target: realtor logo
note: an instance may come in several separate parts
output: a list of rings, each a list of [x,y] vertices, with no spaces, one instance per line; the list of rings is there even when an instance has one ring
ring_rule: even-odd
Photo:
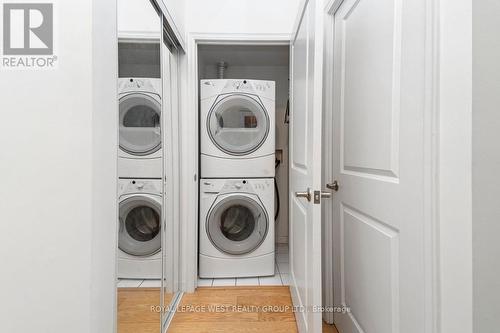
[[[49,3],[10,3],[3,6],[3,51],[4,55],[53,55],[53,4]]]
[[[1,44],[3,49],[0,65],[1,69],[17,69],[21,70],[32,69],[55,69],[58,59],[55,54],[54,35],[54,7],[53,3],[3,3],[3,40]]]

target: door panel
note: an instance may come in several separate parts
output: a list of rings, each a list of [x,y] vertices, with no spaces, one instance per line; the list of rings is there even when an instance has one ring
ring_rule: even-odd
[[[296,314],[297,323],[300,332],[319,332],[321,328],[321,313],[313,310],[315,306],[321,306],[321,208],[320,204],[306,198],[296,196],[297,192],[310,193],[321,188],[321,136],[322,114],[322,44],[314,41],[322,41],[323,21],[321,1],[307,1],[304,8],[291,45],[291,69],[290,162],[290,257],[291,291],[294,304],[299,310]]]
[[[357,323],[362,327],[366,327],[368,332],[392,332],[397,316],[396,302],[395,298],[398,288],[397,284],[398,248],[398,233],[375,219],[351,208],[341,205],[341,226],[343,270],[342,283],[343,298],[350,308]],[[383,310],[379,312],[372,309],[374,305]]]
[[[424,154],[425,68],[425,2],[418,0],[345,0],[334,14],[333,103],[334,142],[334,178],[340,182],[340,190],[334,196],[334,304],[350,307],[351,313],[335,315],[335,322],[341,332],[404,333],[422,332],[425,314],[424,223]]]
[[[394,1],[346,1],[338,15],[339,41],[342,45],[342,63],[340,67],[343,73],[340,83],[342,106],[340,110],[342,119],[342,165],[345,171],[357,172],[363,176],[382,175],[397,178],[398,144],[399,91],[399,76],[401,38],[399,24],[401,15]]]

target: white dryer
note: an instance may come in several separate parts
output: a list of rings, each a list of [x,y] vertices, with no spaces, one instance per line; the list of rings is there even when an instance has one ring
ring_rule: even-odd
[[[275,82],[271,81],[251,80],[221,80],[202,80],[200,88],[200,110],[201,178],[206,178],[275,177]]]
[[[119,147],[118,174],[120,178],[162,178],[162,173],[161,110],[162,110],[161,97],[161,80],[149,78],[120,78],[118,90],[119,94]]]
[[[206,278],[267,276],[275,274],[274,209],[274,190],[272,178],[262,179],[246,179],[201,179],[200,203],[199,244],[199,277]]]
[[[119,179],[119,213],[118,266],[118,278],[143,279],[160,279],[162,263],[161,260],[161,232],[162,184],[161,180],[125,179]]]

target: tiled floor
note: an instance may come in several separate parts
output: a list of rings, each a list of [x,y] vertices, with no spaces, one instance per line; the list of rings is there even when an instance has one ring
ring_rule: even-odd
[[[262,277],[241,278],[219,279],[198,279],[198,286],[202,287],[213,286],[280,286],[289,285],[289,259],[288,244],[276,244],[276,267],[275,269],[276,273],[274,276]],[[161,280],[125,279],[119,279],[117,285],[118,288],[161,288]]]
[[[152,280],[132,279],[119,279],[117,285],[118,288],[160,288],[161,286],[161,281],[159,280]]]
[[[202,287],[211,286],[278,286],[289,285],[289,261],[288,244],[276,244],[276,267],[275,269],[276,273],[274,276],[264,277],[242,278],[218,279],[198,279],[198,286]]]

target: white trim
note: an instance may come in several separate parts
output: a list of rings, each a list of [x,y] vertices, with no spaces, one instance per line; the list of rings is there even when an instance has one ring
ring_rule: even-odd
[[[190,33],[190,40],[194,39],[195,43],[198,45],[203,44],[222,45],[226,44],[235,45],[289,45],[291,34],[280,33],[282,34],[256,34],[234,33]]]
[[[90,312],[89,322],[90,332],[116,332],[117,328],[116,269],[117,258],[118,226],[117,222],[118,210],[117,192],[118,186],[117,166],[118,156],[118,113],[117,90],[118,67],[117,46],[117,15],[116,0],[92,0],[91,18],[81,18],[92,24],[87,28],[92,29],[92,48],[91,52],[92,60],[91,68],[92,72],[92,132],[87,139],[92,140],[92,163],[87,167],[92,168],[92,178],[91,215],[92,213],[90,243],[91,258],[89,295],[90,299],[90,309],[73,309],[82,313]],[[74,277],[79,281],[84,281],[79,277]],[[71,263],[65,268],[70,269]]]
[[[425,116],[425,145],[424,149],[425,167],[425,190],[426,194],[425,211],[426,220],[430,222],[425,224],[424,239],[426,252],[425,257],[426,278],[425,283],[425,297],[426,307],[423,322],[424,332],[440,333],[440,301],[439,297],[440,291],[439,268],[439,240],[438,236],[439,226],[439,137],[437,133],[439,125],[439,20],[439,0],[426,0],[427,4],[426,18],[427,22],[426,55],[426,80],[427,90]],[[333,44],[334,20],[333,16],[344,0],[330,0],[325,7],[326,18],[325,37],[325,54],[333,56]],[[325,58],[325,90],[333,87],[333,68]],[[333,156],[324,159],[326,171],[325,176],[331,175],[333,168]],[[326,94],[324,111],[332,110],[333,104],[330,94]],[[333,120],[331,115],[324,117],[328,120],[329,134],[333,129]],[[331,272],[325,273],[324,277],[333,279],[333,267]],[[324,315],[325,319],[330,323],[330,315]],[[335,304],[324,304],[329,307]],[[333,234],[328,237],[333,240]],[[332,219],[328,224],[332,225]],[[333,291],[331,303],[333,303]],[[330,252],[329,247],[325,250]]]
[[[178,50],[170,51],[163,41],[161,45],[162,86],[163,90],[162,97],[162,146],[163,156],[162,160],[164,173],[163,186],[164,191],[162,215],[165,228],[162,233],[162,256],[162,277],[166,283],[162,282],[162,286],[166,292],[176,292],[178,289],[178,278],[177,273],[179,250],[179,220],[178,216],[179,212],[179,171],[180,167],[179,160],[179,134],[178,129],[179,103]],[[169,304],[161,304],[167,306]]]
[[[118,38],[119,42],[136,41],[155,43],[159,41],[161,37],[160,33],[149,32],[145,31],[139,32],[141,31],[119,31],[118,34]]]
[[[334,158],[332,149],[329,149],[333,140],[333,112],[326,112],[333,109],[333,95],[327,92],[333,88],[333,69],[332,62],[326,61],[333,58],[333,31],[334,27],[333,10],[335,3],[337,9],[340,4],[339,0],[333,0],[328,3],[324,11],[325,19],[324,17],[325,24],[324,41],[325,45],[324,52],[324,82],[323,91],[324,95],[323,114],[323,167],[322,173],[323,175],[322,184],[328,183],[333,180],[333,164]],[[333,256],[334,252],[333,245],[333,207],[332,200],[326,200],[322,202],[326,207],[322,207],[324,235],[324,243],[322,247],[322,254],[324,266],[322,271],[323,301],[325,307],[334,307],[333,266]],[[333,324],[334,320],[334,313],[328,311],[323,313],[323,319],[329,324]],[[329,261],[324,259],[329,257]]]
[[[185,39],[183,35],[176,24],[176,23],[167,7],[165,3],[165,0],[151,0],[153,1],[157,4],[163,15],[167,21],[167,22],[179,43],[182,50],[186,50],[186,46]]]
[[[205,44],[211,44],[220,45],[224,44],[239,45],[288,45],[290,41],[290,34],[242,34],[220,33],[190,33],[188,37],[187,53],[182,57],[184,62],[182,77],[186,77],[186,85],[182,89],[182,100],[186,103],[180,116],[181,130],[181,173],[180,214],[181,228],[180,290],[187,292],[193,292],[197,285],[198,233],[198,205],[192,203],[198,203],[198,172],[199,168],[198,161],[199,151],[198,143],[199,139],[198,126],[199,121],[198,98],[198,45]]]
[[[293,32],[290,38],[291,44],[295,41],[301,22],[309,0],[300,0],[299,6],[298,7],[299,9],[293,25],[293,29],[292,30]]]
[[[430,222],[424,225],[424,239],[426,252],[424,258],[424,265],[427,269],[425,276],[425,300],[426,304],[424,324],[424,332],[435,333],[440,332],[439,319],[440,308],[439,297],[439,240],[438,236],[439,228],[439,138],[438,134],[439,120],[439,46],[439,0],[426,0],[426,49],[425,72],[427,90],[426,97],[424,119],[425,132],[424,137],[424,193],[429,193],[424,198],[424,211],[425,220]]]
[[[439,217],[439,271],[440,285],[438,301],[440,305],[439,324],[441,332],[454,332],[458,331],[473,332],[473,302],[472,287],[473,283],[472,264],[472,90],[472,0],[436,0],[439,4],[439,38],[436,43],[439,47],[439,93],[437,102],[439,109],[438,137],[439,147],[439,186],[438,196],[439,202],[436,213]]]

